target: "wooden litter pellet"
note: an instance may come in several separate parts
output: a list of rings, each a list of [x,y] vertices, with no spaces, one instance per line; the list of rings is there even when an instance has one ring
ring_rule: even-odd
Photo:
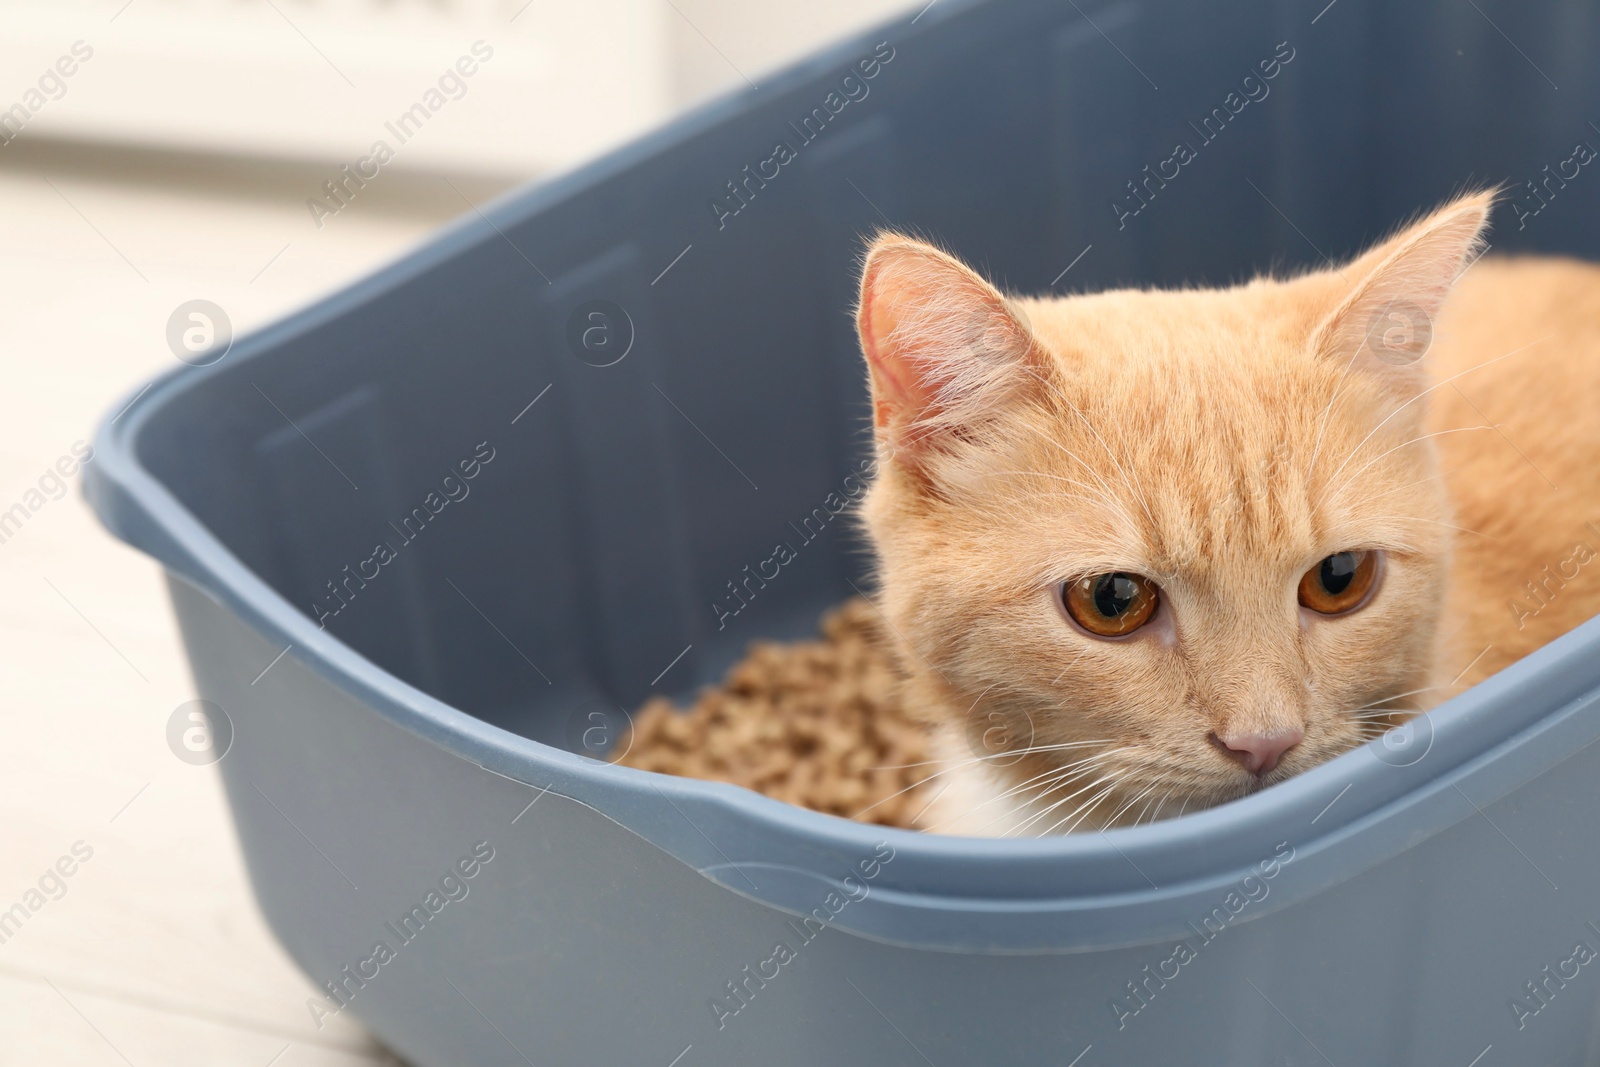
[[[899,698],[899,679],[873,607],[854,598],[824,616],[821,640],[795,643],[756,642],[719,685],[704,689],[686,712],[660,696],[649,701],[635,714],[632,737],[619,739],[620,764],[641,769],[737,784],[782,801],[863,822],[909,828],[931,797],[931,786],[918,784],[933,772],[927,728],[907,714]]]

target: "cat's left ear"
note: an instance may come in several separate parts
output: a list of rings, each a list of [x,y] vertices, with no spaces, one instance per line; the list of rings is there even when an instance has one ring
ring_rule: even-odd
[[[1461,272],[1479,255],[1494,192],[1485,191],[1458,198],[1369,251],[1330,277],[1337,283],[1353,283],[1331,313],[1323,319],[1312,335],[1313,352],[1382,378],[1401,399],[1408,400],[1426,388],[1427,376],[1422,362],[1433,336],[1433,323]]]
[[[1020,312],[990,283],[956,259],[924,242],[895,234],[883,234],[872,243],[864,264],[857,324],[870,375],[876,435],[898,460],[924,472],[936,454],[980,438],[1020,397],[1040,387],[1048,369]]]

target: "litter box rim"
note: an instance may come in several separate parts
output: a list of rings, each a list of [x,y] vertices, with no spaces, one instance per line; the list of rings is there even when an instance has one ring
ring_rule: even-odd
[[[278,644],[294,646],[287,655],[393,723],[481,768],[590,806],[728,889],[792,914],[805,914],[882,842],[894,850],[867,900],[840,913],[834,925],[875,940],[947,950],[1001,952],[1075,951],[1151,942],[1182,934],[1187,916],[1201,914],[1285,841],[1297,851],[1254,920],[1326,890],[1473,815],[1600,738],[1595,678],[1600,662],[1600,619],[1592,620],[1413,722],[1431,738],[1423,759],[1399,765],[1379,739],[1259,793],[1177,819],[1129,829],[1037,839],[959,838],[861,824],[792,806],[729,784],[686,779],[599,762],[540,743],[487,723],[402,681],[315,624],[235,557],[137,458],[140,430],[205,379],[209,367],[167,372],[118,403],[100,425],[82,491],[106,527]],[[235,344],[237,361],[260,358],[291,336],[351,307],[375,287],[387,288],[411,273],[403,263]],[[428,247],[426,263],[447,255],[463,234],[459,226]],[[759,891],[747,882],[747,869],[764,871]]]
[[[486,770],[585,804],[682,861],[724,888],[790,914],[806,914],[882,842],[893,849],[865,899],[838,913],[833,926],[874,940],[935,950],[993,952],[1064,952],[1146,944],[1180,935],[1285,841],[1296,850],[1265,899],[1239,921],[1256,921],[1349,880],[1472,816],[1600,738],[1600,618],[1588,622],[1413,722],[1430,740],[1423,758],[1404,764],[1379,739],[1262,792],[1201,812],[1137,828],[1041,839],[956,838],[878,827],[806,810],[728,784],[685,779],[593,761],[490,725],[398,679],[324,630],[243,564],[138,458],[140,431],[225,367],[176,367],[126,394],[100,421],[81,491],[106,528],[279,645],[292,645],[289,658],[401,728]],[[498,232],[689,139],[706,128],[849,58],[869,33],[823,52],[751,89],[740,90],[565,176],[515,190],[458,219],[400,259],[233,343],[225,369],[260,358],[498,236]],[[979,4],[963,2],[928,20],[941,22]]]

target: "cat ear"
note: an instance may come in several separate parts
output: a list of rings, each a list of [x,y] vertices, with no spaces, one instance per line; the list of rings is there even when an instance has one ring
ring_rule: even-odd
[[[1409,400],[1427,386],[1422,360],[1433,340],[1433,323],[1461,272],[1473,261],[1483,245],[1483,232],[1496,193],[1485,191],[1458,198],[1369,251],[1337,273],[1355,284],[1313,333],[1313,351],[1387,380],[1395,394]]]
[[[857,318],[859,335],[870,374],[876,433],[880,441],[913,464],[930,450],[975,438],[1020,395],[1038,386],[1044,367],[1031,332],[1018,311],[986,280],[954,258],[928,244],[896,234],[884,234],[873,242],[865,260]]]

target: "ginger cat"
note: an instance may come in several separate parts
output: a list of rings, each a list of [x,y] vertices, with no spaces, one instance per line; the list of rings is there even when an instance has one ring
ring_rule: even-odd
[[[1600,402],[1600,266],[1537,258],[1476,261],[1493,193],[1461,197],[1347,264],[1288,279],[1265,277],[1224,290],[1116,291],[1062,298],[1008,298],[956,259],[916,239],[886,233],[872,243],[863,271],[858,326],[871,382],[879,468],[862,510],[877,555],[882,607],[906,681],[903,697],[936,726],[939,793],[923,824],[939,832],[1041,835],[1149,821],[1237,798],[1334,757],[1510,663],[1600,611],[1600,565],[1584,571],[1600,543]]]

